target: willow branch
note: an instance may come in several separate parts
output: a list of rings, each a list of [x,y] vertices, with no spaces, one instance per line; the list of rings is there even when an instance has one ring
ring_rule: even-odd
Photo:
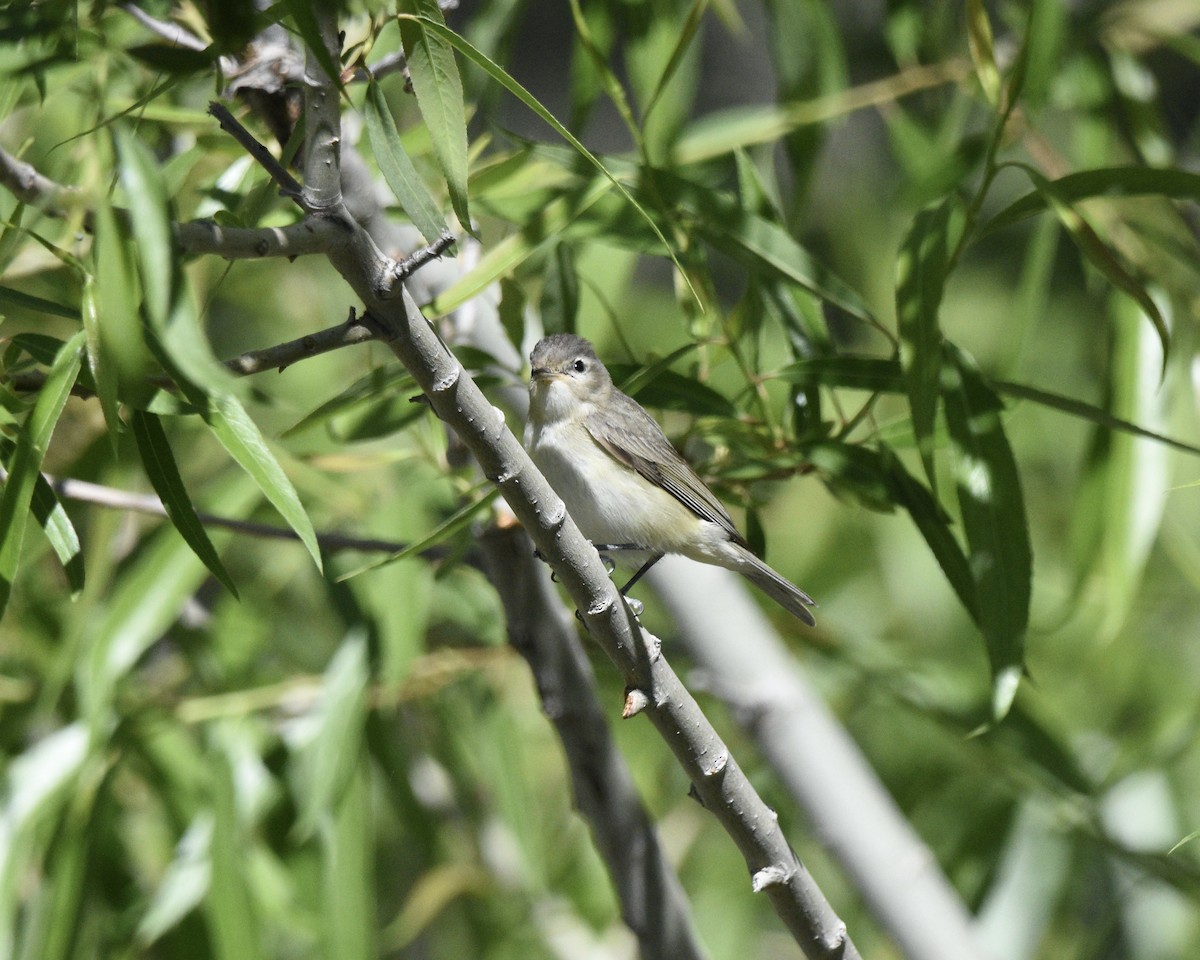
[[[442,343],[405,290],[394,286],[395,266],[342,207],[336,166],[339,104],[334,88],[310,57],[309,74],[319,84],[306,92],[306,129],[311,133],[305,167],[306,194],[313,209],[346,225],[347,237],[329,252],[330,260],[388,334],[388,345],[421,386],[437,414],[453,428],[497,487],[575,602],[590,633],[646,703],[645,711],[690,777],[697,795],[737,844],[750,869],[752,889],[765,895],[809,958],[854,960],[860,956],[837,915],[788,843],[772,810],[764,803],[696,703],[662,655],[656,640],[643,632],[606,573],[594,548],[581,534],[558,497],[527,456],[524,449],[448,348]],[[323,21],[324,35],[331,50],[336,46],[335,23],[327,15]]]
[[[223,130],[230,134],[270,175],[280,188],[281,194],[297,203],[303,209],[307,209],[305,203],[301,185],[267,147],[257,140],[232,114],[225,106],[213,100],[209,104],[208,111],[218,122]]]
[[[207,220],[187,222],[173,225],[173,236],[180,250],[186,254],[209,254],[232,260],[277,257],[291,258],[304,255],[323,253],[335,238],[336,226],[329,221],[307,219],[281,227],[246,228],[226,227]]]
[[[0,148],[0,182],[21,202],[36,207],[49,216],[62,217],[81,200],[81,193],[73,188],[59,184],[41,173],[29,163],[20,160]]]
[[[705,955],[695,932],[690,907],[678,879],[660,847],[657,832],[640,799],[630,771],[614,741],[596,691],[591,666],[577,636],[573,619],[563,608],[544,566],[534,558],[532,547],[525,532],[513,526],[490,528],[480,539],[485,572],[503,602],[510,645],[525,659],[534,677],[543,708],[559,736],[567,761],[576,807],[592,831],[596,847],[612,879],[625,923],[638,938],[641,960],[698,960]]]
[[[121,3],[121,8],[147,29],[168,42],[182,48],[196,52],[203,52],[207,50],[207,44],[197,36],[179,25],[159,20],[153,17],[141,9],[134,3]]]
[[[351,309],[350,316],[342,323],[324,330],[264,349],[246,352],[225,362],[225,366],[235,375],[246,376],[273,369],[281,371],[295,362],[342,348],[378,339],[377,330],[356,316],[355,311]]]

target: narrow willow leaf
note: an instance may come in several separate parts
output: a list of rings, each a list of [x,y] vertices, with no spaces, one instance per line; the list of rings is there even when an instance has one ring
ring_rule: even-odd
[[[446,178],[452,205],[462,227],[473,233],[468,206],[468,146],[462,84],[453,50],[445,35],[429,28],[432,24],[446,28],[436,0],[410,0],[420,16],[400,18],[400,30],[411,82],[437,158]]]
[[[117,397],[119,388],[117,370],[109,354],[103,335],[97,298],[95,276],[89,275],[85,279],[82,295],[82,309],[83,325],[86,335],[88,367],[94,382],[107,428],[111,446],[115,455],[121,423],[119,418]]]
[[[178,842],[173,859],[167,864],[147,906],[139,919],[136,935],[138,944],[144,947],[150,946],[168,931],[177,926],[184,917],[201,904],[210,887],[212,871],[210,853],[214,817],[207,811],[197,815]]]
[[[32,408],[18,432],[14,451],[8,467],[8,476],[0,496],[0,619],[4,614],[19,564],[25,529],[42,462],[51,437],[81,368],[85,335],[82,329],[63,345]]]
[[[1156,195],[1167,198],[1200,201],[1200,175],[1175,168],[1154,168],[1143,166],[1094,169],[1071,174],[1049,182],[1059,203],[1072,204],[1097,197],[1118,198]],[[1029,217],[1046,211],[1051,205],[1051,195],[1039,188],[1012,203],[985,223],[973,236],[977,240]]]
[[[333,810],[346,788],[348,779],[359,762],[368,703],[367,698],[369,682],[365,631],[357,629],[347,636],[327,667],[322,680],[320,697],[310,714],[311,737],[293,746],[293,786],[299,811],[294,830],[296,839],[302,841],[311,837],[321,819]]]
[[[423,308],[423,313],[430,318],[442,316],[473,298],[499,279],[508,276],[547,242],[565,229],[611,190],[610,181],[597,179],[581,196],[573,194],[551,202],[518,232],[493,245],[473,269]]]
[[[204,903],[204,913],[213,960],[259,960],[265,956],[261,941],[262,922],[257,915],[255,899],[252,895],[249,882],[250,872],[246,869],[247,839],[238,811],[238,783],[228,757],[214,751],[210,765],[213,800],[213,829],[211,839],[211,882]]]
[[[31,504],[33,514],[40,524],[47,539],[63,567],[73,599],[77,598],[85,583],[84,561],[79,537],[65,510],[50,484],[40,472],[36,475]]]
[[[4,286],[0,286],[0,303],[6,303],[26,309],[78,321],[80,317],[80,311],[72,307]]]
[[[678,30],[678,38],[666,65],[642,111],[643,124],[654,109],[668,85],[680,66],[702,21],[710,0],[693,0],[687,14]]]
[[[898,330],[901,340],[900,358],[912,415],[913,431],[926,473],[932,487],[937,488],[933,461],[935,424],[940,386],[939,380],[942,361],[942,336],[938,316],[944,291],[949,254],[949,237],[952,203],[948,200],[922,210],[914,219],[898,253],[896,272],[896,305]]]
[[[313,53],[319,64],[335,87],[341,87],[340,68],[323,41],[319,24],[314,12],[314,6],[311,0],[285,0],[285,6],[308,50]]]
[[[369,82],[365,106],[366,126],[373,153],[385,180],[407,215],[429,244],[433,243],[448,230],[444,217],[403,147],[393,118],[377,82]]]
[[[643,384],[636,390],[635,396],[641,404],[657,409],[670,409],[698,416],[737,416],[736,408],[727,398],[712,388],[690,377],[665,369]]]
[[[237,591],[193,507],[160,420],[156,415],[135,409],[132,413],[130,423],[147,477],[163,504],[169,518],[184,540],[219,581],[236,597]]]
[[[126,235],[126,226],[118,219],[110,205],[100,202],[93,211],[92,275],[104,279],[94,287],[98,331],[102,344],[102,358],[110,362],[116,376],[118,397],[136,404],[145,403],[152,392],[146,384],[151,362],[139,309],[136,272]]]
[[[1019,677],[1023,662],[1024,637],[1028,624],[1031,588],[1032,558],[1025,508],[1018,470],[1002,424],[1000,400],[983,379],[972,359],[950,342],[944,343],[943,392],[948,430],[955,457],[955,478],[977,604],[977,619],[986,641],[996,692],[997,720],[1006,712],[1016,691],[1013,676]]]
[[[1200,455],[1200,447],[1149,429],[1117,416],[1103,408],[1049,391],[1009,381],[992,381],[990,385],[1001,394],[1027,400],[1090,422],[1107,429],[1154,441],[1192,455]]]
[[[324,899],[323,910],[329,954],[343,960],[373,960],[380,955],[375,939],[376,919],[375,875],[373,846],[374,828],[371,814],[369,769],[364,755],[359,751],[353,755],[359,760],[346,776],[343,793],[330,818],[324,821],[321,836]]]
[[[874,322],[873,314],[856,292],[828,269],[814,259],[781,225],[759,216],[730,211],[723,211],[703,220],[699,226],[702,235],[722,251],[743,260],[747,253],[757,262],[850,314],[868,322]]]
[[[1140,308],[1153,325],[1161,343],[1163,368],[1160,375],[1164,377],[1169,356],[1170,336],[1166,322],[1158,306],[1139,279],[1128,270],[1115,253],[1062,194],[1056,184],[1031,167],[1024,164],[1020,166],[1043,195],[1081,251],[1116,287],[1130,297]]]
[[[419,20],[427,30],[445,40],[528,107],[608,179],[651,228],[665,251],[669,255],[698,303],[699,298],[673,248],[651,216],[614,174],[552,115],[546,108],[509,74],[465,39],[447,28],[444,24],[427,17],[410,17],[402,14],[400,20],[411,19]]]
[[[1001,80],[994,53],[992,28],[983,0],[967,0],[967,24],[968,44],[974,68],[984,94],[994,108],[1000,105]]]
[[[308,550],[319,570],[323,567],[320,551],[312,523],[305,510],[293,485],[270,450],[257,426],[237,400],[230,395],[211,399],[206,419],[215,436],[230,454],[255,481],[267,498],[296,533]]]
[[[337,577],[337,582],[342,582],[369,571],[419,554],[428,548],[453,536],[468,525],[475,516],[492,502],[498,494],[498,490],[494,487],[481,497],[468,503],[430,531],[426,536],[410,544],[402,550],[343,574]]]
[[[543,328],[546,333],[574,332],[579,303],[579,283],[577,270],[571,245],[559,242],[552,247],[546,259],[546,266],[543,276],[543,289],[539,305]]]
[[[403,367],[391,366],[373,370],[307,414],[281,434],[282,439],[301,433],[368,405],[378,402],[382,397],[407,393],[417,389],[416,381]]]
[[[814,357],[797,361],[782,368],[773,374],[773,378],[808,386],[815,385],[880,392],[897,393],[904,392],[907,386],[898,360],[850,355],[835,355]]]
[[[161,169],[146,147],[123,126],[114,128],[114,139],[117,152],[119,177],[125,192],[131,215],[130,221],[140,268],[145,307],[152,321],[160,327],[166,324],[172,297],[174,247],[171,234],[168,196]]]

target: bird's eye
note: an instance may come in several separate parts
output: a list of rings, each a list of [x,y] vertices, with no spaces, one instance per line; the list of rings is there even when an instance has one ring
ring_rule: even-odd
[[[577,358],[572,365],[573,370],[579,373],[585,372],[587,368],[586,362],[581,358]]]

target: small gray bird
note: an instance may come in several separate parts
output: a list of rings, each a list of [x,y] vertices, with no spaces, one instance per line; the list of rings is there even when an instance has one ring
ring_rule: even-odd
[[[614,386],[610,375],[587,340],[571,334],[555,334],[542,339],[531,352],[530,408],[524,441],[529,454],[562,499],[583,534],[597,545],[642,550],[652,556],[624,587],[622,594],[665,553],[674,553],[739,572],[788,611],[810,625],[815,622],[808,608],[814,601],[752,553],[720,501],[674,449],[654,419],[637,402]]]

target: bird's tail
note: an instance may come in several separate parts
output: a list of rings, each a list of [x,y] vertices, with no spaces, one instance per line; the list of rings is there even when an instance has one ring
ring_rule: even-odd
[[[738,555],[738,561],[735,569],[753,583],[768,596],[789,612],[810,626],[815,624],[814,617],[808,607],[816,605],[813,599],[748,550],[738,545],[734,545]]]

